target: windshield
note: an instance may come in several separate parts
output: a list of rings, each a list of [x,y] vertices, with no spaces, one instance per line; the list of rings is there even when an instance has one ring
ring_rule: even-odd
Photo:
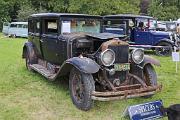
[[[149,29],[156,29],[157,25],[157,21],[154,19],[150,19],[149,22]]]
[[[100,21],[98,20],[89,20],[91,19],[85,20],[78,20],[74,19],[72,20],[62,21],[62,23],[61,32],[64,33],[80,32],[85,32],[96,33],[100,33]]]
[[[105,21],[104,24],[103,28],[103,32],[114,33],[115,34],[126,35],[126,21],[121,20],[123,21],[119,20],[107,20],[109,21]]]

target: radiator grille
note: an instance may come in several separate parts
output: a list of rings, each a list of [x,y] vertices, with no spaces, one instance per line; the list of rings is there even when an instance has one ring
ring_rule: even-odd
[[[127,45],[124,45],[120,46],[109,46],[109,49],[112,49],[115,53],[115,63],[128,63],[129,59],[129,46]]]

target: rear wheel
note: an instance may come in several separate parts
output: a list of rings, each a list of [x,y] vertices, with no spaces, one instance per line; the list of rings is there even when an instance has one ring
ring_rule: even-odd
[[[156,52],[157,55],[162,56],[170,56],[172,54],[173,48],[171,44],[167,42],[162,42],[157,45],[159,46],[165,46],[165,48],[155,48]]]
[[[16,38],[16,34],[14,34],[13,33],[12,38]]]
[[[26,68],[30,71],[33,71],[31,67],[30,66],[31,62],[29,52],[26,51],[26,56],[25,60],[26,64]]]
[[[29,71],[33,71],[33,69],[29,66],[32,64],[38,63],[37,62],[37,58],[35,53],[34,50],[31,50],[32,53],[29,52],[27,48],[25,51],[25,57],[26,67]]]
[[[78,108],[82,110],[88,111],[86,110],[88,110],[92,107],[94,102],[91,98],[91,94],[95,89],[94,82],[93,78],[91,74],[87,74],[82,72],[75,68],[73,68],[70,73],[69,84],[70,93],[71,97],[72,100],[74,105]]]
[[[145,67],[143,69],[143,73],[145,82],[147,86],[156,86],[157,84],[157,75],[152,65],[148,64],[149,65],[145,65]],[[144,97],[147,97],[145,98],[150,97],[154,95],[149,95]]]

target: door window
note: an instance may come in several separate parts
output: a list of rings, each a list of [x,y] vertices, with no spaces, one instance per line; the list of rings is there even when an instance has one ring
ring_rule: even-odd
[[[57,20],[55,19],[48,19],[50,20],[45,20],[44,24],[45,22],[45,28],[44,32],[47,34],[58,34],[58,29]]]

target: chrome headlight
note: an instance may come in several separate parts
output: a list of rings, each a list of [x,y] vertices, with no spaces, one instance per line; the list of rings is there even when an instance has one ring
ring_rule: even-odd
[[[134,63],[139,64],[143,62],[144,58],[144,50],[142,49],[137,48],[139,49],[134,49],[132,52],[132,59]]]
[[[109,66],[113,65],[113,64],[115,60],[115,55],[114,51],[110,49],[107,49],[101,53],[100,57],[101,61],[104,66]]]

